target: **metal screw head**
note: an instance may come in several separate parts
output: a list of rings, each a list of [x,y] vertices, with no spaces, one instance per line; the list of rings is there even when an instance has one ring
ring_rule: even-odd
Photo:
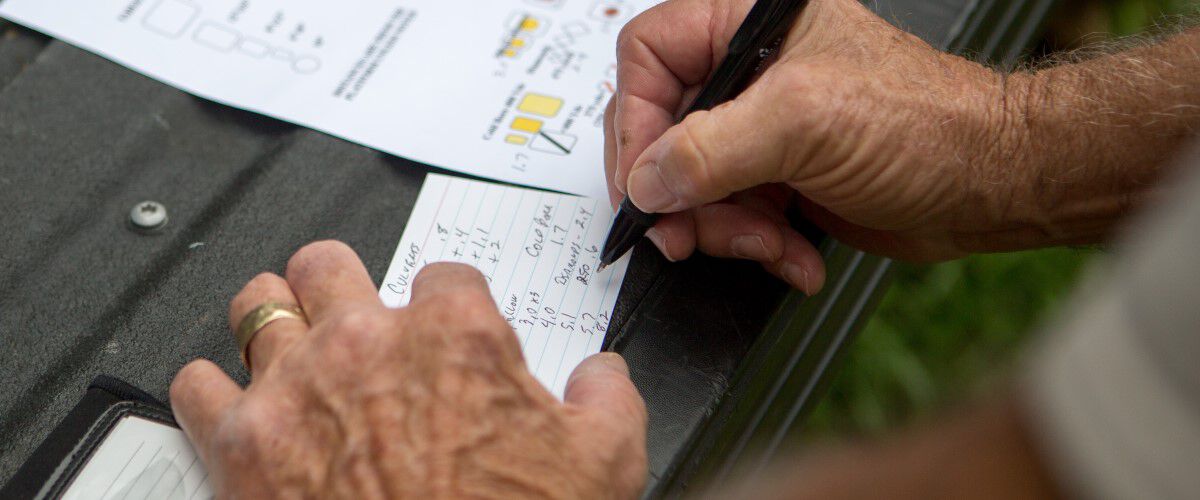
[[[160,203],[153,201],[144,201],[135,205],[130,213],[130,221],[135,229],[144,230],[153,230],[158,229],[166,225],[168,218],[166,207]]]

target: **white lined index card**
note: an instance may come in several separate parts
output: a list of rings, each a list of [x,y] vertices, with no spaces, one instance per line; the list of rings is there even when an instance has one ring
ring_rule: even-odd
[[[428,175],[380,290],[381,299],[390,307],[401,307],[409,302],[412,281],[421,267],[434,262],[447,261],[471,264],[486,276],[493,298],[519,338],[529,370],[557,397],[562,398],[569,373],[587,356],[599,352],[628,264],[628,255],[602,273],[596,273],[601,249],[614,214],[606,201],[434,174]]]

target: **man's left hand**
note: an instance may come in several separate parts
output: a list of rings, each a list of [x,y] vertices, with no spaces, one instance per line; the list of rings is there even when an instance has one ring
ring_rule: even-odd
[[[353,498],[419,497],[626,498],[636,496],[644,485],[646,469],[646,410],[621,357],[607,352],[587,359],[572,373],[563,403],[558,401],[527,371],[516,335],[498,312],[482,276],[470,266],[434,263],[416,277],[410,306],[395,310],[384,307],[362,263],[347,245],[323,241],[303,248],[289,261],[285,278],[266,273],[250,281],[231,304],[230,319],[235,328],[250,311],[267,302],[300,305],[310,321],[278,318],[255,335],[249,350],[252,381],[244,391],[211,361],[193,361],[178,374],[169,391],[177,418],[207,467],[220,497],[261,498],[288,497]]]

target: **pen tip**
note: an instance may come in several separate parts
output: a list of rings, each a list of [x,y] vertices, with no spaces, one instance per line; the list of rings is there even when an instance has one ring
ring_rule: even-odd
[[[597,271],[598,272],[602,272],[608,267],[607,264],[602,263],[598,266]]]

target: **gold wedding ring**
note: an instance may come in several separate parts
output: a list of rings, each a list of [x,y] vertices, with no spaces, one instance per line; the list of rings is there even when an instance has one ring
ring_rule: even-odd
[[[269,302],[258,306],[244,317],[241,321],[235,335],[243,363],[248,370],[252,370],[248,353],[250,344],[256,335],[269,324],[280,319],[294,319],[308,324],[305,314],[298,305]]]

